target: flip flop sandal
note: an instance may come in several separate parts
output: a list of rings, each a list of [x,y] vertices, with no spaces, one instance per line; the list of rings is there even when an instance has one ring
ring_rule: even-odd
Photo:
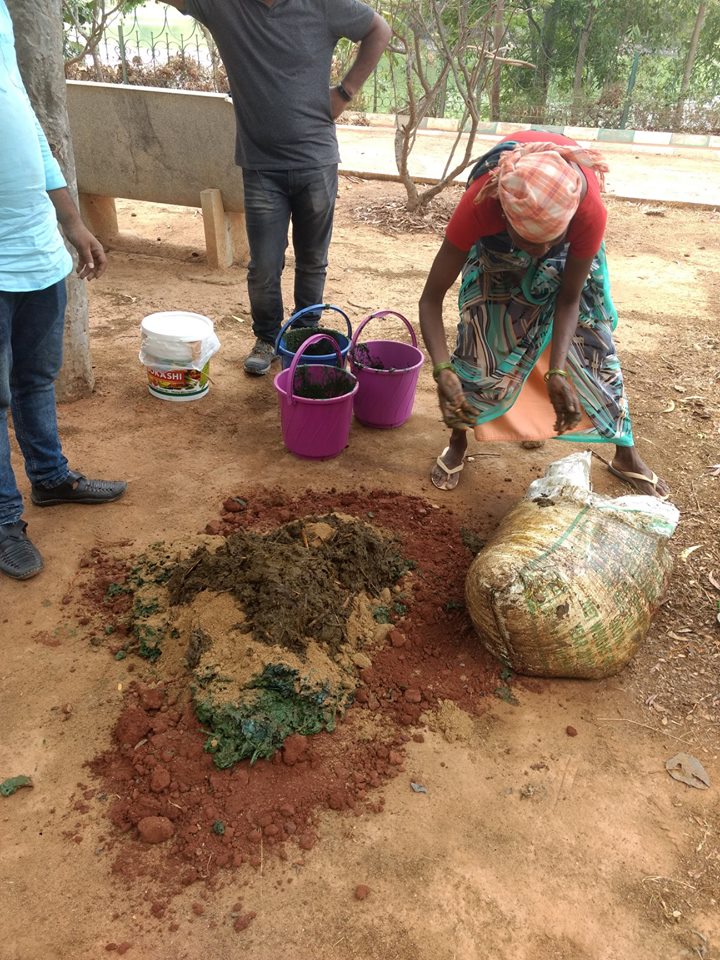
[[[649,483],[656,491],[659,481],[658,476],[652,470],[650,478],[640,473],[629,471],[621,471],[611,465],[613,464],[608,464],[608,469],[612,474],[632,487],[637,493],[637,488],[633,481],[637,480]],[[657,497],[662,502],[669,500],[669,494]]]
[[[464,468],[464,461],[454,468],[450,468],[445,464],[443,459],[449,451],[449,447],[446,447],[436,461],[437,466],[446,473],[447,478],[439,482],[431,475],[431,481],[436,488],[441,490],[448,491],[454,490],[459,481],[459,474]]]

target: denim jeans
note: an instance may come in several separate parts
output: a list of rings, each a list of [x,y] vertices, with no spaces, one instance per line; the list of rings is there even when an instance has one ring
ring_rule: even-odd
[[[61,281],[43,290],[30,292],[0,292],[0,524],[14,523],[22,517],[23,503],[11,466],[7,416],[11,408],[16,437],[24,457],[26,473],[33,485],[48,487],[64,482],[69,474],[68,463],[63,455],[58,434],[54,383],[61,367],[66,294],[65,283]]]
[[[338,181],[337,164],[315,168],[280,171],[243,170],[246,223],[250,254],[248,273],[248,290],[255,337],[273,343],[284,320],[281,278],[285,263],[289,226],[292,221],[295,262],[294,311],[322,302],[326,275]]]

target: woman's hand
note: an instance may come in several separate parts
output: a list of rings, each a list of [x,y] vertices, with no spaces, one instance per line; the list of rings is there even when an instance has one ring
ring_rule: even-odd
[[[555,306],[549,366],[551,370],[565,370],[571,344],[578,328],[581,294],[592,267],[593,258],[576,257],[571,252],[567,258]],[[547,382],[548,395],[556,414],[555,431],[560,435],[574,428],[581,419],[582,409],[575,389],[566,377],[554,374]]]
[[[453,429],[466,429],[475,425],[476,415],[471,406],[465,397],[460,380],[456,374],[450,369],[440,371],[437,381],[438,398],[443,419],[447,426]]]
[[[581,418],[581,406],[575,388],[567,378],[559,375],[552,375],[547,382],[548,395],[556,414],[555,431],[560,435],[574,428],[579,422]]]

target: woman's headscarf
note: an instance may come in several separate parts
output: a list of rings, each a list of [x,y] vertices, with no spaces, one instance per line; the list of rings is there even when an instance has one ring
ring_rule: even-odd
[[[508,222],[517,233],[529,241],[541,243],[556,239],[564,233],[576,211],[582,196],[583,178],[573,163],[594,169],[602,188],[608,167],[599,152],[568,144],[559,144],[548,142],[527,142],[502,153],[497,166],[489,175],[489,179],[477,196],[478,203],[488,196],[498,198]]]

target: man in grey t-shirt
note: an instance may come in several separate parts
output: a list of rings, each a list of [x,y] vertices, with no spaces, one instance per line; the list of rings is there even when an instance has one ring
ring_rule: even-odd
[[[163,0],[203,23],[211,32],[227,70],[237,121],[236,162],[243,170],[246,221],[250,250],[248,287],[256,344],[243,365],[247,373],[258,375],[268,373],[274,356],[274,342],[284,318],[280,281],[285,261],[289,227],[292,220],[295,261],[294,311],[322,302],[337,190],[338,148],[334,123],[375,68],[391,36],[390,28],[372,8],[359,0]],[[354,63],[339,85],[328,89],[333,53],[338,40],[343,37],[361,43]],[[309,326],[319,318],[310,316],[303,321]]]

